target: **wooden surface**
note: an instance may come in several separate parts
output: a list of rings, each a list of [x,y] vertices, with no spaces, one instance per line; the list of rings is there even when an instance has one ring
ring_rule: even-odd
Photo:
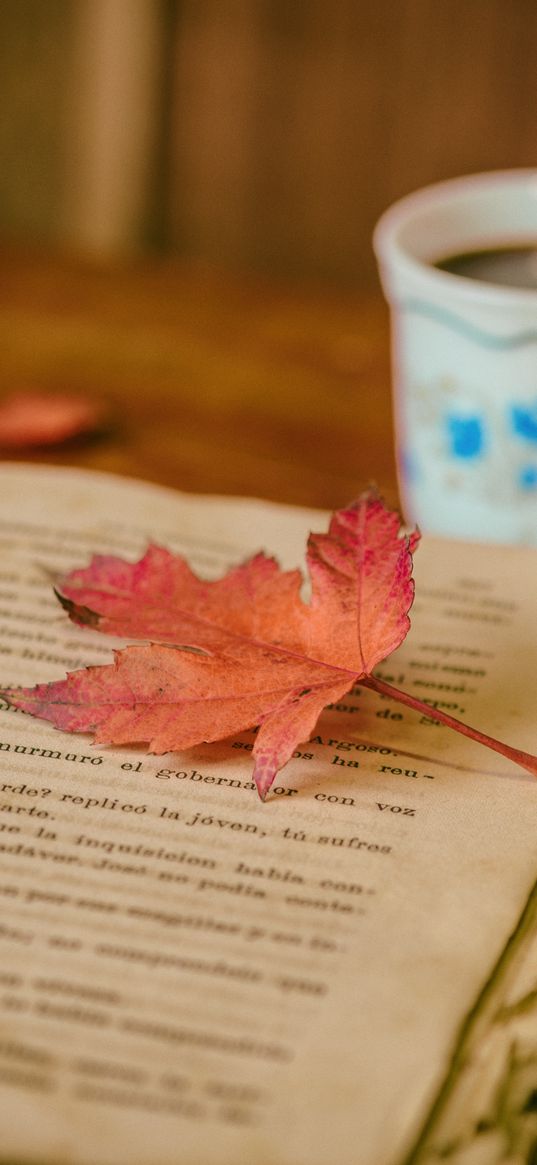
[[[25,388],[81,393],[108,402],[111,423],[100,437],[31,453],[21,448],[11,459],[82,466],[146,479],[188,491],[248,495],[313,506],[339,508],[374,480],[392,505],[397,499],[391,420],[388,316],[380,292],[353,293],[234,277],[169,261],[106,267],[57,257],[3,253],[0,295],[0,395]]]

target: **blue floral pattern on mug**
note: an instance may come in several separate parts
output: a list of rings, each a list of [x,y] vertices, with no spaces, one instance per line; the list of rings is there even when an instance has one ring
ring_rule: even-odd
[[[458,459],[466,460],[482,456],[485,450],[485,430],[483,420],[479,415],[471,416],[464,416],[456,414],[448,414],[446,418],[447,432],[451,454]]]
[[[516,436],[527,442],[537,444],[537,401],[528,407],[517,404],[513,405],[511,409],[511,422],[513,430]]]
[[[519,478],[519,484],[522,490],[526,492],[537,492],[537,463],[535,464],[528,464],[523,466],[520,471]]]
[[[491,391],[489,386],[462,382],[457,378],[444,376],[414,386],[409,404],[408,432],[413,434],[414,442],[401,459],[400,470],[408,485],[420,481],[423,487],[428,480],[454,496],[480,498],[483,503],[503,506],[522,505],[528,513],[533,512],[537,496],[537,397],[521,395],[516,401],[506,402],[503,394]]]

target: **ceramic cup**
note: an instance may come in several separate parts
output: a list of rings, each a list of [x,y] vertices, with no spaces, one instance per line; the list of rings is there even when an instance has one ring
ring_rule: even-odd
[[[537,544],[537,260],[530,249],[537,251],[537,170],[515,170],[452,179],[409,195],[387,210],[377,225],[373,238],[383,287],[391,309],[395,424],[400,490],[405,516],[428,533],[479,540]],[[489,252],[485,278],[438,269],[437,262],[475,252]],[[501,264],[507,248],[515,249],[515,274],[506,275]],[[517,254],[526,269],[516,273]]]

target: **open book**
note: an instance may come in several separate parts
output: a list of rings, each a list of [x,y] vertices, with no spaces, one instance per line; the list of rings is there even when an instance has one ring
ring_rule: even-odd
[[[300,746],[263,805],[251,781],[252,732],[179,755],[150,756],[140,748],[102,748],[5,707],[0,713],[0,1162],[51,1165],[408,1165],[535,1160],[537,1096],[537,783],[502,757],[401,706],[361,688],[322,714],[312,740]],[[47,574],[83,565],[96,550],[137,558],[151,539],[183,553],[209,578],[260,548],[275,553],[286,568],[302,564],[307,532],[324,528],[327,516],[258,502],[183,496],[151,485],[75,470],[6,465],[0,469],[0,683],[26,685],[109,659],[118,642],[72,625],[56,603]],[[378,672],[429,702],[520,748],[537,752],[537,559],[535,551],[424,541],[415,556],[417,595],[408,639]]]

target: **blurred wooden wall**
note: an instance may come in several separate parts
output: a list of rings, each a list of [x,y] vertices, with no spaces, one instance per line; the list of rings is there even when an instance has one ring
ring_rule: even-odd
[[[93,233],[93,244],[112,251],[153,245],[224,265],[347,282],[366,282],[375,277],[369,237],[380,212],[402,193],[450,175],[494,168],[537,165],[537,0],[4,0],[0,6],[0,47],[6,16],[33,10],[40,30],[41,71],[47,35],[43,11],[51,12],[49,73],[58,59],[54,84],[48,88],[48,127],[43,109],[31,128],[26,97],[26,136],[33,127],[33,165],[49,151],[49,182],[40,163],[41,210],[29,217],[58,241],[84,246],[91,242],[92,198],[76,226],[72,192],[80,191],[82,167],[90,156],[90,178],[98,191],[108,180],[114,152],[92,157],[84,142],[92,118],[78,119],[81,79],[96,72],[79,64],[85,52],[99,54],[99,40],[86,36],[80,14],[100,12],[102,43],[108,20],[116,27],[116,57],[109,60],[109,77],[121,73],[122,53],[130,54],[129,79],[120,95],[103,71],[99,124],[106,125],[106,98],[119,127],[116,151],[127,138],[139,153],[139,166],[130,169],[131,195],[138,182],[137,200],[131,198],[129,228],[121,237],[119,203],[110,210],[110,230]],[[13,233],[14,199],[7,166],[0,180],[0,232]],[[13,151],[15,128],[11,122],[12,182],[27,190],[21,205],[30,204],[24,140]],[[136,23],[128,16],[140,8],[150,30],[151,60],[128,47]],[[22,117],[12,51],[8,70],[15,116]],[[139,132],[140,111],[150,103],[154,125]],[[19,78],[27,84],[31,52],[27,44]],[[122,167],[115,160],[116,199],[120,197]],[[0,149],[10,118],[4,112],[0,121]],[[118,6],[123,7],[124,36],[118,34]],[[34,80],[33,101],[38,101],[39,83]],[[79,63],[67,70],[65,58]]]
[[[253,0],[184,0],[178,25],[175,78],[171,236],[176,245],[226,261],[350,280],[372,276],[370,241],[373,225],[381,211],[401,194],[446,176],[485,169],[537,164],[537,1],[531,0]]]
[[[43,0],[42,5],[33,0],[0,0],[0,234],[9,237],[51,240],[61,232],[62,156],[65,138],[64,113],[69,86],[69,49],[72,39],[72,9],[62,0]]]

